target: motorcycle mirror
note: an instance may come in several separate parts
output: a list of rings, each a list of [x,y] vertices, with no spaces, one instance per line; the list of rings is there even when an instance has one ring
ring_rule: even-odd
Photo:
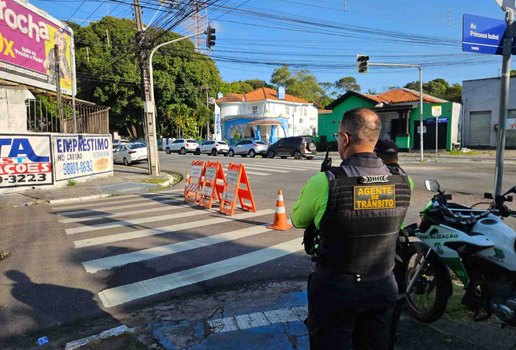
[[[440,192],[440,186],[437,180],[430,179],[426,179],[428,180],[425,180],[425,186],[428,191],[435,192]]]
[[[488,199],[493,199],[493,195],[491,193],[485,192],[483,198]]]

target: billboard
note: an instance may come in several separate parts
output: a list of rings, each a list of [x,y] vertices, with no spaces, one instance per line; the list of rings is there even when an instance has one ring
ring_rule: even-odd
[[[49,135],[40,135],[0,134],[0,188],[27,186],[50,185],[54,183],[52,168],[51,140]]]
[[[51,17],[43,11],[23,1],[17,0],[0,0],[0,78],[56,92],[56,65],[59,65],[60,89],[62,93],[71,95],[75,89],[72,80],[74,66],[73,47],[73,32],[67,25]],[[57,56],[54,51],[54,44],[58,47]]]
[[[94,135],[81,134],[77,135],[53,135],[52,140],[54,156],[54,166],[56,181],[60,181],[105,173],[111,173],[113,170],[112,145],[112,139],[111,135]]]

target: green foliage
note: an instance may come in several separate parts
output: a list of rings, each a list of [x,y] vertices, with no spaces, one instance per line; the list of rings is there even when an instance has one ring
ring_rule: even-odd
[[[340,92],[352,91],[359,92],[361,89],[360,85],[359,85],[354,77],[343,77],[335,82],[334,84],[336,89],[342,91]]]
[[[285,86],[287,93],[314,103],[318,106],[323,106],[330,100],[326,94],[324,88],[318,83],[316,78],[309,70],[305,69],[297,70],[292,73],[287,65],[285,65],[273,71],[271,78],[271,82],[277,86]]]
[[[425,83],[423,83],[423,92],[433,96],[439,98],[453,102],[461,102],[462,88],[460,84],[456,83],[450,85],[445,79],[438,78]],[[419,81],[414,81],[405,85],[404,87],[417,91],[419,91]]]
[[[72,24],[75,32],[78,85],[78,97],[101,105],[110,106],[110,127],[134,138],[142,137],[143,105],[140,68],[138,62],[136,40],[136,26],[133,20],[110,17],[106,17],[85,27],[79,27]],[[164,137],[179,136],[177,127],[185,123],[173,122],[171,105],[182,105],[195,111],[206,107],[206,92],[213,97],[221,84],[220,75],[214,63],[210,58],[196,53],[191,40],[184,40],[161,48],[154,54],[153,63],[154,93],[156,104],[158,125],[164,128],[158,131]],[[189,117],[194,119],[192,125],[181,126],[181,132],[192,132],[192,136],[198,134],[196,115],[206,115],[206,110],[198,114],[194,112],[188,113]],[[160,43],[179,38],[177,33],[164,33],[160,39]],[[150,27],[146,33],[150,37],[156,37],[154,30]]]

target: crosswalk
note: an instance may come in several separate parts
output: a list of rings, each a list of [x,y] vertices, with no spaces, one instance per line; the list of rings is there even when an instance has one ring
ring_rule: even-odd
[[[289,160],[276,159],[256,158],[252,159],[248,158],[243,159],[239,157],[229,158],[231,157],[210,157],[186,155],[182,157],[200,160],[220,161],[223,165],[224,169],[226,169],[229,162],[240,163],[244,164],[247,173],[250,177],[255,176],[260,177],[307,171],[316,172],[320,169],[321,161],[313,160],[308,160],[304,159],[300,160],[288,159]]]
[[[69,239],[71,249],[78,251],[86,278],[96,278],[100,273],[103,280],[117,282],[105,284],[105,288],[96,292],[104,307],[109,308],[221,277],[269,262],[302,251],[300,234],[294,230],[278,234],[265,226],[272,221],[274,210],[270,208],[258,208],[257,212],[238,211],[232,216],[221,215],[215,207],[210,210],[184,202],[181,189],[165,192],[140,195],[128,195],[87,202],[52,206],[52,211],[64,227],[63,239]]]

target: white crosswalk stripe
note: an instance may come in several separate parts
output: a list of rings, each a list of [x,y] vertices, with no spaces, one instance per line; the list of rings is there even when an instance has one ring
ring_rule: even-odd
[[[169,206],[169,205],[158,208],[154,207],[147,209],[140,209],[129,211],[113,213],[108,213],[101,215],[96,215],[64,219],[59,220],[60,223],[70,223],[88,221],[98,220],[107,218],[111,219],[113,218],[127,216],[136,214],[153,213],[163,211],[167,211],[191,207],[187,204],[180,204],[185,201],[172,200],[160,202],[163,204],[176,204],[178,205]],[[92,211],[85,210],[85,214]],[[141,205],[134,207],[142,207],[142,203]]]
[[[263,222],[272,222],[273,209],[263,209],[256,212],[238,211],[232,216],[223,215],[215,208],[210,210],[185,203],[178,194],[168,193],[161,197],[138,196],[131,196],[117,202],[111,198],[75,206],[72,211],[60,210],[54,212],[65,227],[67,235],[82,235],[72,243],[82,257],[80,261],[87,274],[107,273],[115,275],[121,273],[126,277],[110,279],[119,282],[95,291],[103,305],[108,308],[237,272],[302,250],[301,240],[292,236],[275,235]],[[180,262],[175,268],[169,267],[169,261]],[[267,237],[267,243],[255,243],[263,237]],[[165,266],[158,269],[147,268],[154,265]],[[203,260],[205,250],[212,251]],[[199,266],[198,260],[207,261]],[[162,244],[170,239],[174,243]],[[239,247],[246,247],[244,254]],[[133,275],[133,269],[140,272]],[[141,226],[152,223],[151,227]],[[111,222],[98,222],[104,219]],[[239,252],[236,256],[232,250]]]
[[[68,213],[72,212],[76,210],[83,210],[86,208],[99,208],[99,204],[108,205],[112,205],[118,203],[135,203],[137,204],[142,202],[142,199],[155,200],[170,198],[177,198],[182,195],[184,189],[180,189],[173,192],[163,192],[159,194],[149,195],[144,196],[146,197],[138,197],[137,195],[125,196],[118,196],[110,197],[101,201],[98,200],[90,202],[83,202],[83,204],[79,204],[69,205],[62,207],[53,206],[53,212],[59,214],[64,213]]]
[[[119,305],[148,296],[175,289],[188,285],[208,280],[234,272],[299,251],[303,249],[301,243],[301,238],[297,238],[271,247],[262,249],[246,254],[190,269],[134,283],[113,288],[107,289],[99,293],[99,297],[105,307],[111,307]]]
[[[245,219],[274,213],[274,210],[270,209],[260,211],[233,215],[232,217],[220,217],[204,220],[184,223],[161,227],[154,229],[146,229],[122,233],[75,241],[74,244],[76,248],[80,248],[126,240],[151,236],[158,235],[181,230],[218,224],[231,221],[237,219]]]
[[[164,221],[174,219],[202,215],[207,215],[211,213],[215,213],[215,210],[206,210],[196,209],[189,212],[183,212],[179,213],[156,216],[135,219],[129,220],[123,220],[110,223],[103,223],[84,226],[67,229],[65,230],[67,234],[74,234],[87,232],[92,231],[108,229],[115,228],[123,226],[131,226],[138,225],[146,223],[150,223],[158,221]]]
[[[242,229],[201,238],[152,248],[130,253],[122,254],[111,257],[104,258],[88,261],[82,263],[87,272],[91,273],[122,266],[132,263],[153,259],[162,256],[168,255],[219,243],[226,242],[269,231],[272,231],[264,226],[259,225]]]

